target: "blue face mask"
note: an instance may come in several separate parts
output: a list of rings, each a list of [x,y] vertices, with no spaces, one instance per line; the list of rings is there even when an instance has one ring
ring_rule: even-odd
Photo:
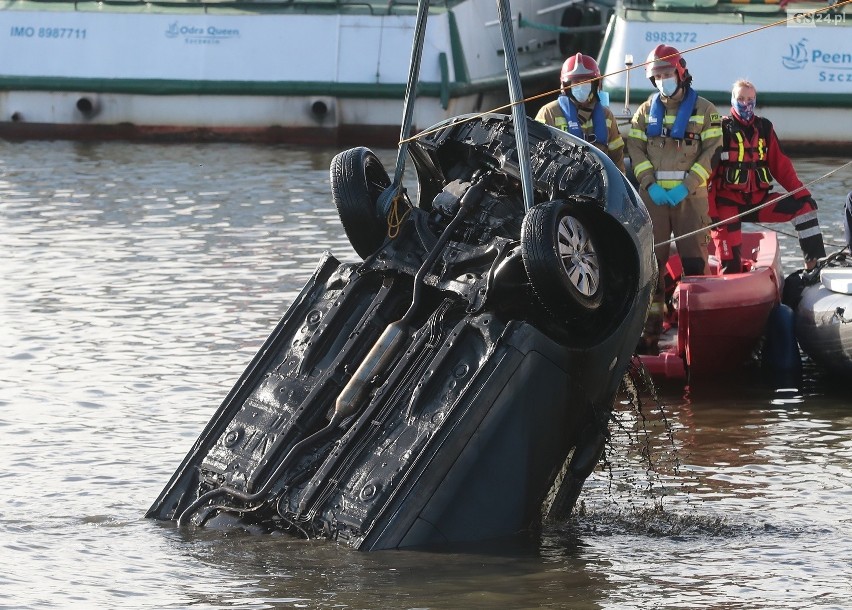
[[[676,76],[668,78],[656,79],[655,83],[657,87],[661,94],[667,97],[671,96],[677,91],[678,85]]]
[[[756,100],[744,103],[738,102],[736,98],[732,96],[731,103],[732,108],[740,118],[747,122],[751,120],[754,115],[754,111]]]
[[[570,88],[572,96],[580,103],[584,103],[588,101],[591,95],[592,89],[591,83],[584,83],[582,84],[574,85]]]

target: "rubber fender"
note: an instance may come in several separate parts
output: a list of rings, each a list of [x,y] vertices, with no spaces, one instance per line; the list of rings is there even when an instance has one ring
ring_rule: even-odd
[[[762,365],[770,383],[776,388],[787,387],[800,387],[802,375],[802,365],[801,356],[795,334],[795,313],[791,307],[783,303],[775,306],[771,312],[767,321],[764,345],[762,353]]]

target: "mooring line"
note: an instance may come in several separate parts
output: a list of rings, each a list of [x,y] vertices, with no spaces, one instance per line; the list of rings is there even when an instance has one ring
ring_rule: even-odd
[[[779,196],[732,217],[711,224],[705,227],[675,237],[669,240],[655,244],[655,248],[676,242],[680,240],[729,223],[732,221],[752,213],[798,193],[819,182],[841,170],[852,165],[852,159],[842,165],[795,189],[786,193],[778,193]]]
[[[781,230],[777,228],[768,226],[765,223],[748,221],[753,225],[759,227],[768,231],[772,231],[778,234],[794,239],[798,239],[797,235],[790,232]],[[839,243],[831,240],[825,239],[824,242],[825,245],[844,249],[848,247],[845,243]]]

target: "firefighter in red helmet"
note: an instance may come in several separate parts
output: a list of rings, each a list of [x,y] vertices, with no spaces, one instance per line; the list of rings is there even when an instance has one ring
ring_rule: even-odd
[[[542,107],[536,115],[536,120],[568,132],[587,141],[607,154],[619,169],[624,173],[624,143],[612,112],[600,102],[599,91],[601,74],[596,61],[591,57],[578,53],[564,61],[560,75],[561,93],[558,98]]]
[[[664,310],[663,282],[665,266],[669,256],[671,235],[690,235],[676,242],[685,275],[703,275],[707,261],[707,245],[709,241],[709,222],[708,183],[722,140],[721,119],[715,106],[695,92],[686,62],[676,48],[661,44],[652,50],[647,59],[646,74],[657,92],[641,105],[634,115],[627,141],[627,149],[640,192],[652,219],[655,244],[660,244],[655,251],[660,272],[658,288],[651,306],[639,350],[656,354]]]

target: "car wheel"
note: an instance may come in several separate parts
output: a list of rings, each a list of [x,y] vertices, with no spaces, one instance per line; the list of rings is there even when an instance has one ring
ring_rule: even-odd
[[[557,201],[551,201],[533,207],[524,218],[521,235],[521,249],[525,268],[534,292],[543,305],[553,314],[561,318],[578,318],[595,311],[601,306],[604,291],[602,261],[598,248],[595,226],[580,205]]]
[[[335,156],[330,166],[330,177],[332,197],[345,232],[353,248],[361,258],[365,259],[379,248],[384,241],[386,233],[386,225],[379,217],[377,211],[377,202],[380,196],[392,183],[383,165],[373,152],[363,146],[344,151]]]

